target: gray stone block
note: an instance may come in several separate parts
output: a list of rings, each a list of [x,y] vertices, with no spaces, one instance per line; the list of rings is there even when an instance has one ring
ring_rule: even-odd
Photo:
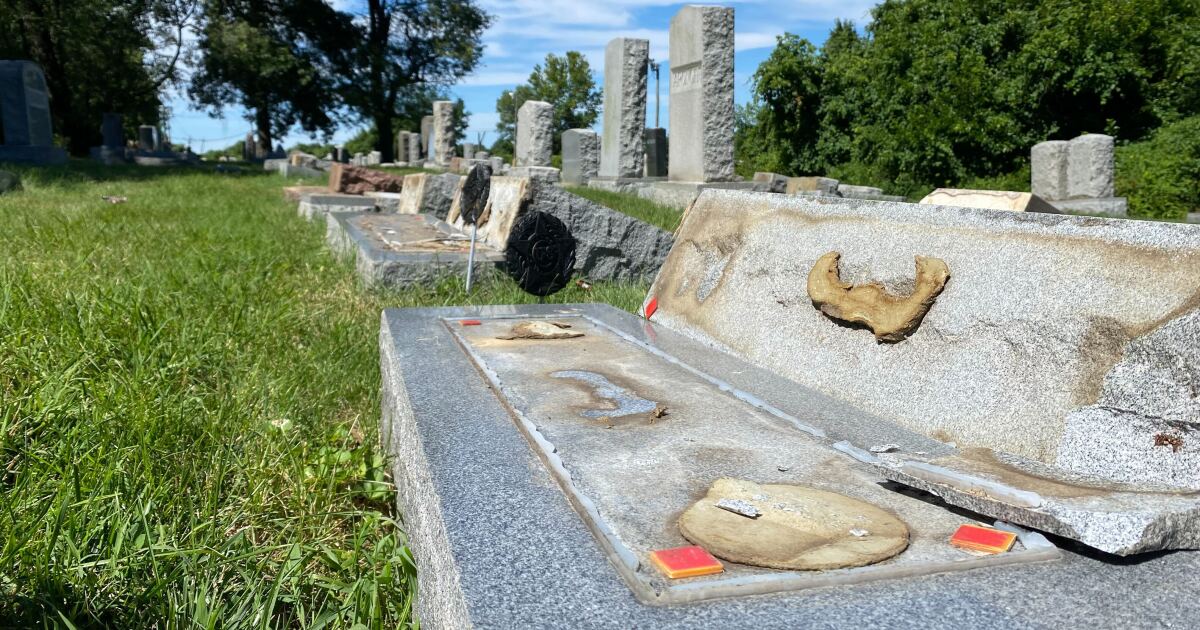
[[[357,274],[364,285],[373,288],[403,288],[436,283],[448,277],[465,275],[469,257],[469,236],[428,214],[393,214],[351,212],[347,213],[329,213],[326,217],[326,240],[331,250],[340,257],[353,257]],[[504,258],[502,254],[480,243],[475,252],[475,275],[485,281]]]
[[[49,147],[53,145],[52,122],[49,101],[49,95],[42,69],[32,61],[14,60],[0,61],[0,122],[3,126],[4,145],[19,147]]]
[[[1161,444],[1165,437],[1195,431],[1176,418],[1196,409],[1187,374],[1200,370],[1190,346],[1200,335],[1195,295],[1200,294],[1200,231],[1185,225],[981,210],[946,212],[944,207],[874,202],[836,201],[708,190],[692,205],[676,238],[696,246],[673,251],[650,293],[659,297],[656,320],[880,417],[960,448],[957,454],[924,462],[960,475],[950,482],[930,472],[917,487],[933,489],[948,501],[988,515],[1067,536],[1111,553],[1200,547],[1200,443],[1186,438],[1176,447]],[[837,324],[812,305],[805,282],[817,259],[833,250],[841,254],[841,281],[857,284],[877,281],[896,295],[908,295],[913,287],[913,256],[934,256],[948,264],[951,278],[914,333],[900,343],[879,344],[868,331]],[[922,460],[907,456],[887,476],[909,484],[917,476],[906,464]],[[1139,395],[1144,405],[1130,404],[1120,392],[1148,392]],[[982,490],[987,502],[968,499]],[[1110,429],[1119,420],[1123,433]]]
[[[440,220],[445,220],[449,212],[454,193],[464,177],[451,173],[434,174],[428,173],[417,173],[404,176],[404,185],[400,194],[397,212],[404,214],[429,214]]]
[[[543,101],[527,101],[518,109],[517,134],[515,149],[514,166],[550,166],[553,147],[553,105]]]
[[[603,129],[599,174],[604,177],[641,177],[644,171],[644,135],[647,94],[647,72],[649,41],[644,39],[615,38],[607,44],[605,55]]]
[[[101,129],[103,147],[118,149],[125,149],[125,144],[123,122],[122,114],[112,113],[103,113]]]
[[[839,184],[837,189],[838,194],[844,197],[849,198],[877,197],[883,194],[883,190],[879,188],[874,187],[846,184]]]
[[[1075,214],[1080,214],[1118,218],[1127,218],[1127,198],[1082,198],[1080,199],[1070,199],[1058,200],[1049,202],[1060,211]]]
[[[1067,183],[1067,198],[1111,198],[1114,194],[1114,139],[1110,136],[1099,134],[1086,134],[1070,140],[1068,150]]]
[[[830,195],[837,195],[840,182],[833,178],[814,176],[807,176],[803,177],[789,177],[785,193],[788,194],[799,194],[805,192],[818,192]]]
[[[732,180],[734,176],[734,12],[732,8],[694,5],[682,8],[672,19],[670,26],[670,61],[669,120],[672,149],[669,156],[669,176],[672,181],[706,182]]]
[[[434,119],[433,115],[423,116],[421,121],[420,134],[420,143],[422,160],[431,158],[433,153],[432,141],[433,137]]]
[[[661,128],[650,128],[645,130],[645,141],[646,163],[645,176],[651,178],[666,178],[668,174],[668,144],[666,130]]]
[[[407,146],[407,162],[411,165],[419,165],[422,161],[422,156],[420,147],[421,143],[420,134],[413,132],[408,133],[409,138]]]
[[[753,182],[757,184],[764,184],[767,190],[764,192],[785,193],[789,182],[789,177],[778,174],[769,172],[756,172],[753,178]]]
[[[376,204],[374,199],[365,196],[334,193],[313,193],[302,195],[298,206],[298,215],[310,221],[319,220],[326,214],[346,212],[353,212],[374,211]]]
[[[562,134],[562,181],[567,184],[578,185],[584,185],[591,179],[597,176],[599,168],[600,142],[599,135],[589,129],[571,129]]]
[[[454,157],[454,103],[450,101],[434,101],[433,106],[433,138],[434,150],[432,161],[444,167],[449,166],[451,158]]]
[[[583,198],[545,181],[532,180],[526,211],[539,211],[551,214],[562,220],[576,240],[576,271],[592,280],[638,281],[652,278],[662,263],[675,240],[670,233],[620,212]]]
[[[561,173],[559,169],[547,166],[520,166],[510,169],[509,175],[513,177],[519,177],[536,179],[554,182],[559,182],[561,179]]]
[[[1048,201],[1053,201],[1068,198],[1067,171],[1069,145],[1068,141],[1046,141],[1035,145],[1031,150],[1031,192]]]

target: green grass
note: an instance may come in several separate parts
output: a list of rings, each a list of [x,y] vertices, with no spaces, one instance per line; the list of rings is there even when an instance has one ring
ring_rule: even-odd
[[[283,627],[388,628],[412,624],[414,571],[377,438],[379,383],[377,340],[379,313],[383,307],[536,301],[502,279],[466,297],[459,279],[407,292],[364,292],[348,264],[334,260],[323,245],[323,226],[302,222],[280,194],[283,179],[270,174],[221,175],[201,170],[104,169],[77,161],[65,168],[19,169],[25,190],[0,196],[0,431],[0,626],[215,628]],[[646,287],[597,285],[590,292],[573,286],[552,301],[605,300],[632,311]],[[126,195],[128,203],[108,205],[102,195]]]
[[[667,231],[672,232],[677,228],[682,217],[682,211],[660,205],[632,194],[620,193],[579,186],[570,186],[566,189],[575,194],[643,221]]]

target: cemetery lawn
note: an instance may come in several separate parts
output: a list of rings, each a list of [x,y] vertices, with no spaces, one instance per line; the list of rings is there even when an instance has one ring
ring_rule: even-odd
[[[424,289],[383,294],[366,292],[357,284],[350,262],[336,262],[323,246],[324,225],[304,223],[280,194],[283,178],[248,168],[245,175],[224,175],[201,169],[104,168],[75,160],[65,168],[18,168],[25,190],[0,196],[0,532],[0,626],[211,628],[258,627],[392,628],[412,623],[414,571],[378,441],[379,387],[377,336],[382,307],[535,301],[505,279],[467,298],[458,279]],[[608,301],[631,311],[640,304],[646,286],[598,285],[587,291],[573,285],[551,301]],[[105,195],[127,196],[127,203],[109,204]]]
[[[682,217],[682,211],[658,204],[640,197],[636,195],[596,189],[585,186],[569,186],[565,188],[575,194],[638,219],[672,233],[676,230]]]

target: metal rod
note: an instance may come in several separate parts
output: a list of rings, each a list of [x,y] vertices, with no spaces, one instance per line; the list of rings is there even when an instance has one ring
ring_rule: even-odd
[[[477,231],[477,223],[472,223],[472,227],[466,281],[466,293],[470,294],[472,286],[474,261]]]

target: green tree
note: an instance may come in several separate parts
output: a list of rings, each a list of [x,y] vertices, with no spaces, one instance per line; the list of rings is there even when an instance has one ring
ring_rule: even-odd
[[[196,15],[196,0],[0,0],[0,59],[29,59],[43,68],[49,93],[54,132],[63,137],[67,148],[74,155],[86,155],[89,147],[99,144],[102,113],[121,112],[130,131],[140,123],[159,123],[160,92],[178,78],[178,62],[186,51],[186,38],[182,36]]]
[[[376,133],[376,149],[382,152],[384,161],[394,161],[396,120],[409,117],[407,106],[419,101],[423,96],[444,90],[474,69],[482,54],[481,35],[492,20],[473,0],[365,0],[365,13],[354,20],[356,33],[342,42],[345,52],[339,56],[341,82],[339,88],[347,106],[362,119],[371,122]]]
[[[258,146],[267,152],[275,140],[297,124],[310,133],[330,132],[335,124],[329,113],[339,106],[333,68],[327,53],[352,32],[350,17],[334,10],[321,0],[207,0],[205,22],[198,45],[203,57],[190,86],[190,94],[195,101],[217,113],[230,104],[240,104],[255,127]]]
[[[517,111],[525,101],[534,100],[550,102],[554,109],[554,150],[557,154],[561,149],[561,133],[569,129],[590,127],[597,120],[602,100],[602,91],[596,86],[589,63],[583,55],[576,51],[569,51],[563,56],[547,54],[544,65],[536,65],[530,75],[528,82],[502,94],[497,101],[497,111],[500,119],[497,125],[498,137],[492,151],[511,154],[515,135]]]

